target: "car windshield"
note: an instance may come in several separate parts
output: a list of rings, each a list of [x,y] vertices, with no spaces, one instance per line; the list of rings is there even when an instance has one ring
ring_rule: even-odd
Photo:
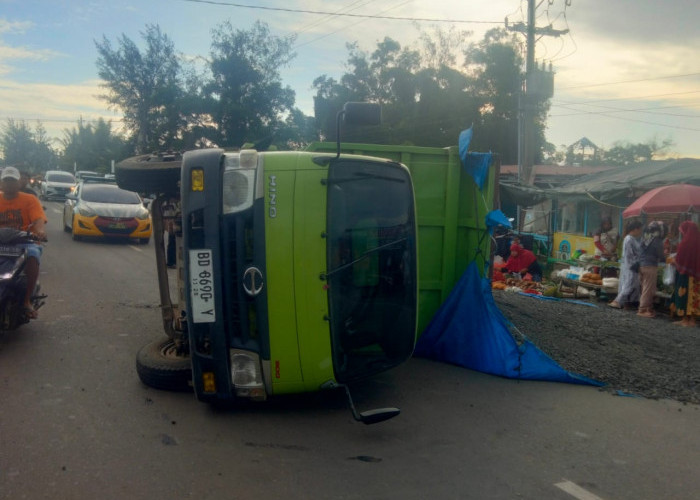
[[[416,303],[416,277],[413,272],[416,255],[414,211],[409,173],[396,165],[361,161],[340,161],[332,164],[329,174],[328,190],[328,274],[332,344],[336,376],[340,382],[346,382],[394,366],[409,357],[412,351],[415,333]]]
[[[46,180],[50,182],[67,183],[74,183],[75,179],[72,174],[68,173],[57,173],[55,174],[48,174]]]
[[[116,186],[106,185],[84,185],[82,189],[81,200],[88,202],[108,203],[121,204],[141,204],[141,199],[135,192],[123,190]]]

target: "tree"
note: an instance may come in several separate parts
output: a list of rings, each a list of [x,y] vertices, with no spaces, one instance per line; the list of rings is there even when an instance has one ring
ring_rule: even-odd
[[[136,150],[140,153],[151,150],[172,147],[184,122],[179,113],[177,103],[182,96],[180,84],[181,68],[172,42],[167,35],[163,34],[157,25],[146,25],[146,31],[141,33],[146,46],[143,53],[131,39],[123,35],[119,39],[119,46],[115,49],[105,36],[101,42],[95,42],[99,55],[97,60],[98,74],[104,81],[103,87],[108,91],[101,98],[123,113],[127,127],[131,130],[135,137]]]
[[[0,146],[3,152],[4,165],[22,164],[32,172],[43,172],[53,167],[56,163],[56,153],[52,148],[43,125],[38,122],[33,133],[25,121],[15,121],[9,118],[3,128],[0,138]]]
[[[280,150],[297,150],[302,149],[312,142],[319,139],[315,125],[314,118],[306,115],[297,108],[293,108],[288,115],[284,122],[279,125],[274,137],[273,146]]]
[[[471,33],[453,29],[445,31],[435,28],[430,32],[421,33],[417,48],[401,47],[399,43],[385,37],[371,54],[361,51],[356,43],[348,45],[348,60],[345,73],[338,81],[324,74],[314,80],[315,96],[315,116],[323,139],[335,140],[335,116],[345,102],[353,100],[366,100],[382,104],[383,126],[344,131],[345,141],[385,142],[433,146],[448,146],[456,144],[460,132],[472,124],[475,128],[473,148],[496,151],[503,155],[505,161],[517,160],[518,100],[522,82],[522,62],[515,39],[503,30],[491,30],[479,44],[473,44],[465,51],[462,66],[458,65],[459,49]],[[537,139],[544,145],[544,105]]]
[[[283,86],[279,70],[293,59],[295,55],[292,51],[293,38],[282,38],[272,35],[267,24],[257,21],[250,30],[237,30],[227,21],[218,26],[213,32],[210,67],[212,78],[204,87],[207,110],[213,121],[217,135],[215,142],[222,146],[239,147],[246,142],[256,142],[273,136],[294,104],[295,93],[289,86]]]
[[[518,156],[518,102],[521,92],[523,77],[522,71],[523,61],[519,51],[516,38],[499,27],[488,31],[480,42],[471,45],[465,52],[467,60],[466,68],[473,77],[473,85],[469,91],[480,99],[480,121],[474,135],[474,148],[495,151],[500,153],[503,163],[516,163]],[[543,133],[543,120],[539,120],[536,134],[537,142],[535,151],[539,152],[545,143]]]
[[[100,118],[97,122],[85,124],[81,119],[76,128],[64,130],[64,137],[61,141],[64,151],[59,163],[64,170],[89,170],[107,174],[111,169],[111,161],[117,161],[130,155],[133,145],[117,135],[112,133],[111,124]]]
[[[604,158],[603,162],[609,165],[630,165],[650,160],[656,156],[664,153],[674,144],[669,138],[659,143],[655,137],[645,143],[639,143],[635,144],[623,141],[616,141],[611,148],[603,153]]]

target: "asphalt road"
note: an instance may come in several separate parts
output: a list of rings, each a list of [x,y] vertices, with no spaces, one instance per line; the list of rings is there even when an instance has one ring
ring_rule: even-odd
[[[297,499],[428,499],[695,499],[700,489],[700,407],[673,402],[614,396],[591,387],[503,379],[418,358],[355,388],[356,405],[362,410],[378,406],[399,406],[403,414],[392,420],[369,427],[353,421],[342,392],[290,397],[230,411],[216,410],[196,401],[191,394],[161,392],[142,386],[135,372],[135,353],[144,343],[162,336],[154,268],[153,244],[74,242],[61,228],[59,203],[46,202],[50,240],[44,252],[41,281],[48,298],[38,320],[0,337],[0,498],[101,499]]]

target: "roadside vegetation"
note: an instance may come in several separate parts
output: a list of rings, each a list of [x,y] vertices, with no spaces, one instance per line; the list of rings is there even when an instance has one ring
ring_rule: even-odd
[[[370,51],[363,50],[357,42],[349,44],[345,73],[338,78],[321,73],[308,81],[314,92],[314,116],[308,116],[297,107],[295,91],[282,81],[281,69],[294,63],[293,38],[274,35],[265,23],[258,21],[249,29],[236,29],[226,21],[213,30],[209,54],[184,55],[158,25],[147,25],[137,41],[123,35],[115,40],[104,38],[94,41],[99,55],[96,61],[97,76],[103,81],[101,99],[124,118],[121,123],[77,121],[60,139],[49,138],[40,122],[32,129],[26,122],[8,119],[0,131],[0,147],[4,164],[24,163],[34,174],[56,167],[70,170],[89,166],[91,170],[107,172],[113,160],[158,150],[183,150],[209,146],[237,148],[245,144],[261,149],[298,149],[315,140],[335,140],[336,114],[346,101],[371,101],[383,104],[383,122],[381,126],[347,130],[347,141],[444,147],[454,145],[461,131],[474,125],[473,150],[498,151],[504,164],[517,163],[518,98],[524,77],[520,40],[513,34],[499,28],[488,31],[481,40],[473,41],[471,32],[454,29],[425,31],[408,47],[386,36]],[[546,142],[544,134],[549,103],[544,97],[536,102],[536,163],[576,160],[576,154]],[[646,159],[666,146],[652,141],[647,145],[616,144],[607,155],[599,149],[594,157],[604,162],[606,156],[622,164]]]

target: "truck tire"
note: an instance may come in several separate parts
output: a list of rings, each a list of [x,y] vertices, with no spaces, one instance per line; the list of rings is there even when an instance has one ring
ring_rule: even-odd
[[[141,193],[158,193],[175,195],[179,193],[180,177],[180,169],[183,156],[179,153],[169,153],[167,154],[156,154],[142,155],[128,158],[118,163],[115,167],[115,175],[117,183],[120,188]]]
[[[190,358],[177,353],[173,339],[162,339],[147,344],[140,349],[136,358],[136,366],[139,377],[144,384],[157,389],[184,392],[192,392],[192,374]]]

